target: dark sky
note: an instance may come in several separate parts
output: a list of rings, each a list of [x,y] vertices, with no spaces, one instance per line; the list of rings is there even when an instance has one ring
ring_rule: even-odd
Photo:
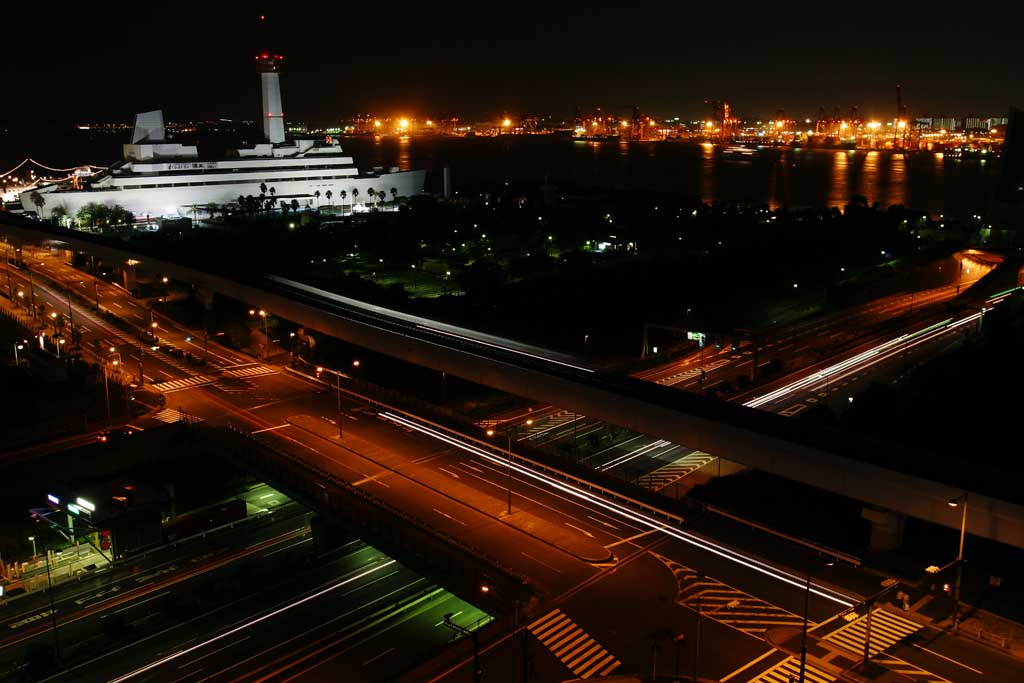
[[[792,115],[813,115],[819,107],[860,105],[863,112],[884,116],[895,110],[895,83],[902,83],[911,114],[1002,115],[1010,104],[1024,105],[1024,3],[956,2],[728,2],[620,2],[606,9],[584,1],[531,3],[485,0],[471,4],[426,0],[416,3],[354,0],[320,7],[315,3],[174,3],[156,11],[141,8],[154,3],[20,3],[3,11],[0,122],[11,124],[114,120],[129,121],[136,111],[162,107],[168,119],[256,116],[259,88],[251,57],[258,45],[269,44],[286,57],[282,86],[286,118],[325,122],[359,111],[395,111],[423,117],[455,112],[471,119],[525,111],[570,116],[576,105],[623,112],[634,103],[659,115],[704,116],[704,98],[728,98],[741,116],[771,116],[780,107]],[[256,18],[263,11],[271,25],[270,40],[261,40]]]

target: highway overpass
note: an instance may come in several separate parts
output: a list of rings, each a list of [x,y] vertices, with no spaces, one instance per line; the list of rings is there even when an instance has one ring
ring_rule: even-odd
[[[937,461],[930,453],[915,454],[854,436],[800,426],[786,418],[637,380],[594,371],[570,356],[363,303],[277,278],[243,283],[119,248],[115,241],[53,228],[16,217],[0,217],[0,234],[17,243],[61,242],[64,248],[85,252],[119,263],[137,262],[137,267],[209,290],[266,310],[283,319],[414,364],[443,371],[505,392],[551,404],[639,432],[708,452],[748,466],[849,497],[891,511],[959,529],[961,512],[947,504],[965,490],[886,467],[916,457]],[[967,524],[971,533],[1024,549],[1024,507],[970,490]],[[876,523],[899,522],[891,516],[876,516]]]

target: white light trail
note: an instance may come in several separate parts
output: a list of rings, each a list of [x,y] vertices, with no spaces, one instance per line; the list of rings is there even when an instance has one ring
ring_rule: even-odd
[[[409,428],[478,456],[503,468],[510,468],[519,474],[636,523],[660,532],[804,591],[806,584],[806,578],[783,570],[756,559],[745,556],[728,547],[679,529],[668,526],[654,518],[532,469],[490,453],[478,447],[437,430],[390,412],[378,412],[379,416],[401,426]],[[812,582],[810,592],[845,607],[850,607],[857,603],[844,594],[827,587]]]
[[[319,597],[323,595],[374,573],[396,562],[394,559],[389,560],[342,581],[254,619],[237,626],[207,640],[162,658],[112,680],[110,683],[121,683],[169,662],[193,652],[280,614]]]

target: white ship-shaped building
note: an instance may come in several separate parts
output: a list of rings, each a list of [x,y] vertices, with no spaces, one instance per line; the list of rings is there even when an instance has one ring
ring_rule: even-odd
[[[96,176],[43,185],[19,195],[24,208],[46,219],[59,206],[72,218],[81,207],[90,203],[122,206],[139,218],[169,216],[194,216],[211,205],[222,207],[237,206],[239,197],[262,195],[261,186],[273,190],[274,205],[295,200],[303,207],[327,203],[326,192],[332,191],[332,204],[353,207],[371,200],[369,189],[388,198],[410,196],[424,192],[425,170],[360,173],[351,156],[344,155],[337,140],[320,141],[307,139],[286,141],[279,80],[280,55],[265,52],[255,56],[262,83],[263,130],[268,142],[232,151],[217,160],[200,157],[197,147],[166,141],[162,110],[137,114],[132,142],[123,146],[123,159]],[[344,191],[347,202],[341,200]]]

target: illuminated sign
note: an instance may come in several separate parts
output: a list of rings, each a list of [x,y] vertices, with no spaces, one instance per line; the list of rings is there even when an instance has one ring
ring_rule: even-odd
[[[58,497],[52,494],[47,494],[46,498],[49,503],[56,506],[59,506],[61,501]]]
[[[79,496],[76,500],[77,505],[86,510],[90,512],[95,511],[95,505],[89,501],[80,497]]]
[[[77,515],[81,514],[82,510],[80,507],[72,503],[68,503],[67,508],[68,512]]]

